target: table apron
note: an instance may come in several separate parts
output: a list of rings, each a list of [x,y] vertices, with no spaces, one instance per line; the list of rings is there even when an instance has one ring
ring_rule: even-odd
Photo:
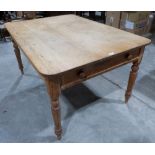
[[[77,69],[74,69],[69,71],[62,74],[61,79],[61,88],[64,89],[79,83],[93,77],[106,72],[113,69],[121,66],[134,61],[140,58],[140,53],[141,53],[140,49],[142,48],[137,48],[139,49],[136,49],[122,53],[118,55],[111,56],[111,57],[104,60],[99,61],[94,63],[92,63],[88,65],[86,65]]]

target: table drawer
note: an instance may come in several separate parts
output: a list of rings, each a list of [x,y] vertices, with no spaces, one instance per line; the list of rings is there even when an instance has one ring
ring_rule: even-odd
[[[67,88],[65,87],[70,86],[82,81],[83,81],[90,78],[94,76],[102,73],[120,66],[124,64],[128,63],[139,57],[140,53],[140,51],[138,50],[133,50],[131,51],[122,53],[118,55],[109,57],[109,58],[92,63],[84,66],[67,72],[63,74],[61,80],[62,88]]]

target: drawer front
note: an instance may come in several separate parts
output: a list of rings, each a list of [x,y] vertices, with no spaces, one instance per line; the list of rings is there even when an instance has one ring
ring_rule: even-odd
[[[85,80],[90,78],[94,76],[102,73],[112,69],[118,67],[122,65],[130,62],[139,57],[140,53],[140,51],[138,50],[131,50],[133,51],[125,52],[124,53],[114,56],[110,57],[104,60],[99,61],[88,65],[86,65],[80,68],[69,71],[63,74],[61,78],[62,88],[67,88],[65,87],[70,86]]]

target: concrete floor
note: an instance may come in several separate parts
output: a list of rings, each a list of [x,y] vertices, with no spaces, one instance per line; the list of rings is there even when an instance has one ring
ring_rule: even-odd
[[[51,118],[50,105],[50,101],[43,81],[39,77],[26,58],[22,55],[25,73],[22,77],[18,68],[15,56],[13,52],[12,44],[9,42],[7,43],[0,43],[0,142],[155,142],[155,46],[152,44],[146,47],[144,58],[140,67],[139,73],[133,94],[127,106],[124,102],[124,95],[131,65],[124,66],[112,71],[88,80],[82,84],[76,86],[63,91],[60,99],[62,115],[63,136],[61,141],[57,141],[53,129],[53,122]]]

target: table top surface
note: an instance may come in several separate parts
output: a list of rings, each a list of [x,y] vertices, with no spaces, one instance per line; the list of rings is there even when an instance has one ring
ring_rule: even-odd
[[[12,37],[37,70],[40,73],[46,75],[53,75],[61,73],[84,65],[97,61],[101,60],[110,56],[118,54],[122,52],[149,44],[150,40],[140,36],[127,32],[108,26],[104,24],[95,22],[75,15],[62,15],[64,16],[59,16],[44,18],[22,21],[6,23],[5,25]]]

